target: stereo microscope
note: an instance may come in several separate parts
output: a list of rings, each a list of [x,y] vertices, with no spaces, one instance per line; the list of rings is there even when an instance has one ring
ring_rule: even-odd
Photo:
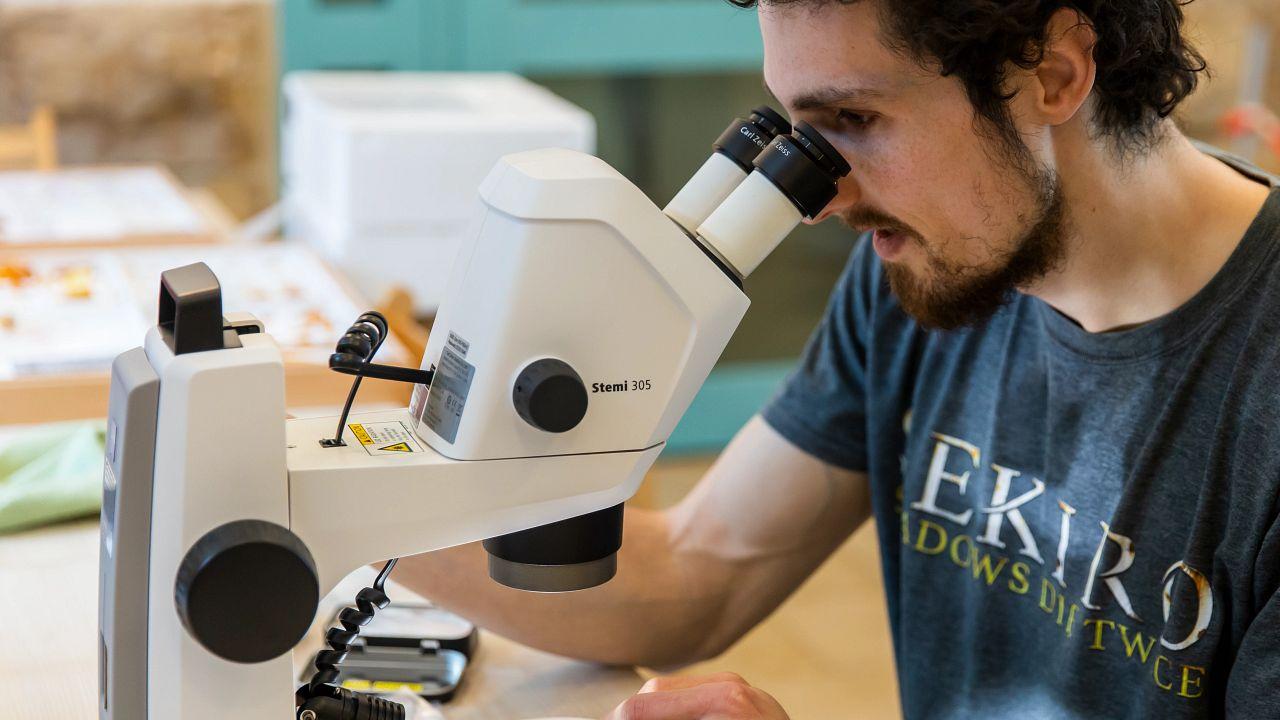
[[[612,578],[622,534],[622,503],[633,495],[749,306],[741,282],[804,217],[817,217],[850,167],[814,129],[761,107],[725,130],[712,155],[665,209],[659,209],[632,183],[597,157],[551,148],[503,157],[481,185],[474,223],[453,264],[447,291],[419,369],[389,367],[371,362],[388,329],[376,312],[363,314],[340,341],[329,365],[356,378],[342,418],[286,419],[282,354],[263,324],[248,314],[224,313],[217,279],[202,262],[162,273],[158,324],[113,363],[104,474],[99,607],[100,720],[255,720],[404,717],[402,705],[337,687],[335,668],[364,623],[388,601],[380,588],[394,560],[330,631],[313,681],[297,689],[291,653],[314,619],[320,598],[348,573],[371,562],[483,540],[494,580],[529,591],[562,592],[598,585]],[[409,408],[346,415],[363,376],[415,383]]]

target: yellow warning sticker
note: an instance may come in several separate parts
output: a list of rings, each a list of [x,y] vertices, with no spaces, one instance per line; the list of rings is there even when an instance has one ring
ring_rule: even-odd
[[[351,423],[347,426],[365,451],[371,455],[399,455],[424,452],[411,430],[401,421],[392,421],[390,422],[375,422]]]
[[[420,683],[395,681],[375,681],[371,684],[374,692],[393,692],[403,689],[415,693],[421,693],[424,686]]]
[[[374,443],[362,424],[351,424],[350,427],[362,445],[370,445]]]
[[[344,679],[341,686],[350,690],[362,692],[378,692],[385,693],[403,690],[419,694],[423,692],[425,686],[421,683],[402,681],[374,681],[363,679]]]
[[[343,681],[342,686],[347,689],[355,691],[367,691],[372,688],[372,684],[369,680],[357,679],[348,679]]]

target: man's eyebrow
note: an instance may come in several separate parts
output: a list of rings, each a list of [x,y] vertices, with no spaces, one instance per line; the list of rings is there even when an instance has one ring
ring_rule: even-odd
[[[883,98],[885,94],[879,89],[855,86],[849,87],[827,87],[803,92],[788,105],[792,111],[807,111],[832,107],[844,102],[863,102]],[[763,88],[772,96],[778,98],[769,87],[766,81]],[[779,98],[780,103],[787,104]]]

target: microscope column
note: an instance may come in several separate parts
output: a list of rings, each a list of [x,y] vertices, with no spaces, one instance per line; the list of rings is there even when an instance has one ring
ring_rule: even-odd
[[[175,354],[155,328],[147,337],[146,354],[160,377],[150,567],[147,716],[151,720],[276,720],[292,716],[292,664],[289,652],[266,662],[237,663],[222,659],[201,645],[181,623],[175,597],[175,582],[185,554],[206,532],[230,522],[255,518],[288,528],[289,514],[284,423],[284,378],[282,358],[273,340],[265,334],[243,335],[240,348]]]

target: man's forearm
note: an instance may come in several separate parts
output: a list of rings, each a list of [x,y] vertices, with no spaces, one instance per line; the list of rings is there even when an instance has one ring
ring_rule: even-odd
[[[504,587],[488,578],[486,554],[478,543],[403,559],[394,576],[398,582],[444,607],[459,612],[481,626],[535,648],[577,658],[610,664],[664,666],[700,659],[725,598],[719,596],[721,584],[701,575],[706,571],[673,550],[665,516],[660,512],[627,508],[616,578],[599,587],[565,594],[530,593]]]
[[[562,594],[534,594],[506,588],[488,579],[486,554],[479,543],[407,559],[394,576],[401,583],[487,628],[531,646],[572,657],[606,663],[662,667],[689,663],[718,655],[780,604],[870,514],[866,474],[834,468],[795,448],[757,417],[738,434],[697,485],[680,503],[662,512],[627,508],[616,578],[598,588]]]

